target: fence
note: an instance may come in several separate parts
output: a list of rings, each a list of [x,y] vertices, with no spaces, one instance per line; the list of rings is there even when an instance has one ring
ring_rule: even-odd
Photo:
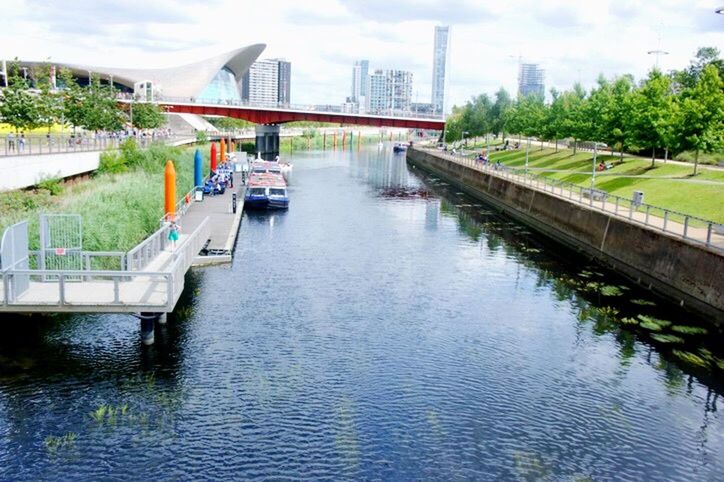
[[[168,239],[164,235],[168,228],[162,228],[127,254],[118,252],[84,252],[84,270],[62,270],[30,269],[27,262],[18,267],[14,264],[3,268],[0,272],[3,288],[0,292],[0,307],[31,307],[37,311],[40,307],[50,311],[81,311],[88,308],[92,311],[135,311],[142,308],[146,311],[171,311],[184,288],[185,274],[209,237],[209,218],[206,218],[193,233],[183,240],[172,254],[167,266],[157,271],[143,271],[138,267],[147,265],[152,254],[160,255],[159,247],[164,246]],[[118,270],[93,270],[94,257],[117,259],[122,267]],[[15,290],[19,280],[28,285],[22,292]],[[37,252],[32,252],[33,256],[37,257]]]
[[[631,199],[622,197],[598,190],[584,187],[564,181],[549,178],[524,171],[490,163],[482,163],[474,159],[430,149],[424,149],[435,155],[465,166],[522,184],[569,200],[646,226],[719,251],[724,251],[724,225],[702,218],[644,203],[638,203]]]

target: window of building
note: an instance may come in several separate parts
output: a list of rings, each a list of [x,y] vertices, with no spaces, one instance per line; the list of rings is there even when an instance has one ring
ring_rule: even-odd
[[[199,99],[212,100],[219,100],[240,101],[241,97],[234,74],[230,69],[224,67],[217,73],[199,97]]]

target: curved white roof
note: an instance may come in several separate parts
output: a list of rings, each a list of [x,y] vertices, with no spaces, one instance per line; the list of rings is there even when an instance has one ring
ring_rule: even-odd
[[[112,75],[114,83],[120,84],[132,89],[137,81],[151,81],[160,88],[164,96],[173,97],[198,97],[222,67],[230,68],[238,82],[265,48],[266,44],[253,44],[197,62],[176,67],[159,69],[135,69],[111,68],[73,64],[52,63],[61,68],[69,68],[77,77],[87,77],[89,71],[106,79]],[[21,62],[21,65],[31,65],[40,64],[39,62]]]

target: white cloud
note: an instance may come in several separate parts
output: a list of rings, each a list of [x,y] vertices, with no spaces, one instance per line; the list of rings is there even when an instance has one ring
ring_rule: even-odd
[[[626,73],[642,78],[655,60],[645,52],[658,49],[670,52],[660,59],[663,69],[683,68],[699,46],[724,46],[724,17],[713,13],[720,0],[598,0],[592,3],[575,0],[524,0],[507,2],[472,0],[377,0],[361,2],[354,0],[272,0],[265,2],[246,0],[183,1],[99,0],[65,1],[51,0],[4,0],[0,20],[0,56],[8,58],[41,59],[104,65],[149,67],[180,64],[260,41],[268,46],[262,57],[284,57],[292,62],[292,101],[296,103],[340,103],[349,93],[353,59],[368,58],[372,67],[410,69],[415,74],[413,93],[421,102],[430,98],[433,27],[440,22],[452,24],[449,99],[458,104],[482,92],[492,93],[502,85],[512,92],[516,91],[517,57],[541,64],[546,70],[546,87],[567,88],[580,79],[587,86],[593,85],[599,73],[609,76]]]

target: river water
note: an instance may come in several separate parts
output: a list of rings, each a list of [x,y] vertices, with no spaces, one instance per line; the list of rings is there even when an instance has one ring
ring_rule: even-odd
[[[187,278],[187,290],[169,324],[157,329],[154,347],[140,346],[138,320],[122,315],[7,319],[0,342],[0,480],[272,479],[309,479],[646,480],[724,480],[724,423],[721,416],[721,373],[678,364],[668,349],[638,331],[622,328],[616,318],[646,314],[692,325],[701,322],[640,290],[601,267],[544,239],[430,176],[408,167],[402,157],[374,147],[357,152],[295,153],[289,212],[244,215],[233,265],[194,270]]]

